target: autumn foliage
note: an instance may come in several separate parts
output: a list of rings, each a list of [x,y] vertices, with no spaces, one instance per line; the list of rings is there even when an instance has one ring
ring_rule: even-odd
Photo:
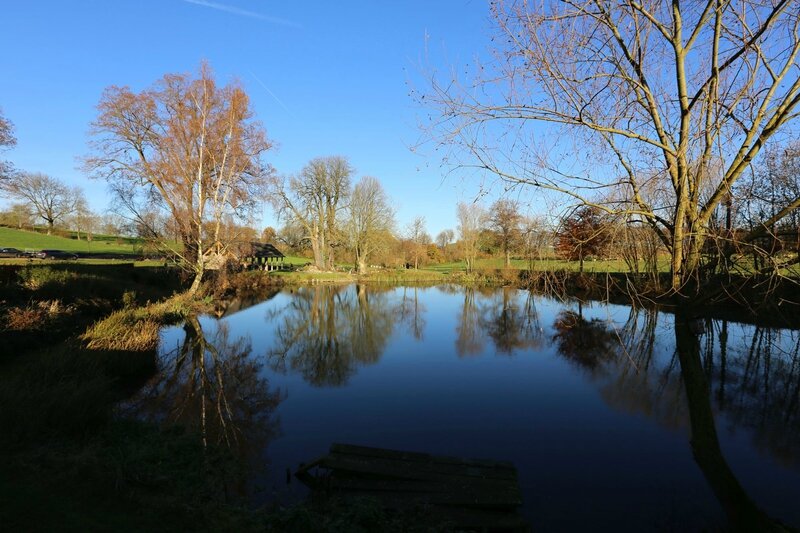
[[[610,243],[611,235],[599,211],[595,208],[588,206],[577,210],[563,220],[557,232],[556,237],[555,251],[560,258],[572,261],[580,261],[580,270],[582,273],[585,258],[589,256],[601,257],[605,254]]]
[[[188,74],[167,74],[152,87],[137,93],[126,87],[113,86],[106,89],[98,105],[99,115],[92,125],[93,153],[85,162],[92,175],[108,180],[123,205],[143,224],[148,224],[147,215],[155,209],[174,220],[182,247],[177,251],[183,265],[195,275],[192,293],[198,288],[208,261],[226,250],[230,243],[223,231],[232,219],[246,220],[260,199],[270,168],[261,161],[262,155],[272,147],[261,124],[255,120],[248,96],[237,83],[218,86],[209,67],[204,64],[196,77]],[[151,227],[153,237],[159,237],[157,228]]]

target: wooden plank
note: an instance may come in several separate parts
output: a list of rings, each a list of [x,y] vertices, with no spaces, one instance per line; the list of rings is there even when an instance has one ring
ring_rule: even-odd
[[[348,496],[371,497],[380,501],[385,507],[393,509],[406,509],[418,506],[427,506],[431,505],[462,508],[494,510],[498,512],[507,512],[516,510],[516,506],[509,506],[501,502],[477,502],[463,495],[442,493],[435,494],[427,493],[385,492],[376,493],[368,490],[350,490],[343,492],[338,492],[337,496]]]
[[[512,531],[527,532],[531,530],[530,524],[521,516],[515,513],[511,513],[499,511],[476,509],[454,508],[440,508],[442,515],[447,517],[456,527],[474,530],[501,531]]]
[[[325,494],[333,494],[345,497],[369,497],[377,499],[386,509],[413,510],[422,507],[442,514],[449,522],[469,529],[484,528],[509,531],[529,531],[529,525],[514,512],[522,503],[516,470],[511,463],[477,459],[465,459],[427,454],[340,444],[333,444],[328,455],[298,469],[298,477],[308,478],[301,480]],[[314,477],[309,471],[315,467],[329,473]]]
[[[463,494],[478,497],[485,494],[491,494],[494,501],[495,496],[507,499],[510,504],[521,505],[521,494],[517,484],[498,482],[494,480],[473,480],[469,482],[462,482],[449,480],[443,481],[428,481],[408,479],[386,479],[363,477],[343,477],[335,474],[326,480],[330,487],[342,488],[358,490],[372,490],[379,491],[383,490],[399,492],[405,491],[414,492],[420,492],[441,493],[446,492]]]
[[[492,489],[483,487],[457,486],[445,484],[436,484],[432,486],[425,483],[402,481],[339,479],[334,477],[326,481],[327,488],[339,494],[344,491],[371,494],[377,497],[387,496],[412,500],[434,504],[475,507],[514,509],[522,504],[521,496],[518,490],[512,488]]]
[[[517,471],[512,463],[505,461],[497,461],[482,459],[467,459],[454,457],[434,455],[418,452],[403,451],[335,443],[330,448],[330,453],[336,453],[358,455],[389,459],[394,459],[413,462],[430,462],[446,464],[456,464],[490,468],[491,469],[505,469]]]
[[[426,514],[445,518],[459,528],[466,528],[471,529],[483,527],[488,527],[492,531],[522,528],[527,531],[528,523],[515,512],[503,508],[492,509],[462,506],[457,504],[441,503],[420,499],[411,499],[403,494],[386,493],[378,495],[365,491],[352,491],[342,495],[346,498],[368,498],[376,500],[386,509],[398,511],[409,511],[422,508]]]
[[[331,454],[322,460],[321,466],[335,470],[343,470],[403,479],[439,480],[449,477],[477,478],[510,480],[516,482],[517,478],[515,470],[501,469],[494,469],[464,465],[440,463],[426,463],[420,462],[411,464],[395,459],[386,459],[337,454]]]

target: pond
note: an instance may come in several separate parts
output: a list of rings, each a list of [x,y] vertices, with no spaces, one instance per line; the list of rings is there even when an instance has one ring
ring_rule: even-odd
[[[198,317],[162,332],[158,374],[123,408],[150,420],[177,422],[197,428],[206,441],[230,445],[250,459],[254,475],[251,488],[257,499],[293,502],[305,496],[305,488],[295,480],[287,484],[287,470],[322,455],[335,442],[462,457],[511,461],[517,469],[524,502],[521,512],[536,530],[686,530],[715,529],[756,516],[800,527],[800,333],[718,320],[677,318],[672,314],[643,308],[550,299],[513,288],[348,286],[320,285],[281,290],[256,301],[233,301],[219,317]]]

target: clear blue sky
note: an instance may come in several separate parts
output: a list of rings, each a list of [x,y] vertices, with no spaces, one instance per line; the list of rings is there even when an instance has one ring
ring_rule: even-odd
[[[470,61],[474,55],[485,52],[490,31],[488,3],[480,0],[349,1],[187,0],[83,0],[79,1],[5,0],[0,38],[0,108],[16,127],[18,147],[4,155],[20,169],[45,172],[83,188],[94,209],[103,211],[109,203],[104,182],[87,180],[80,172],[78,158],[87,153],[87,131],[103,88],[110,85],[126,85],[140,91],[166,73],[195,71],[203,58],[208,60],[220,80],[240,78],[251,97],[255,110],[279,148],[268,159],[280,173],[295,174],[314,156],[348,155],[359,176],[370,174],[380,179],[396,206],[400,228],[417,215],[425,215],[431,235],[445,228],[455,228],[456,201],[474,198],[478,183],[447,177],[437,159],[416,155],[408,149],[419,139],[418,120],[423,114],[408,95],[408,81],[420,82],[420,67],[427,62],[441,69]],[[270,207],[264,213],[264,224],[275,224]]]

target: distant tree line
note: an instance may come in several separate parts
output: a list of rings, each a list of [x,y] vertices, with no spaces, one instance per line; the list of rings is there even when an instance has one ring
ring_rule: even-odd
[[[206,63],[194,74],[168,74],[141,92],[111,85],[101,96],[83,169],[91,177],[105,181],[114,195],[114,209],[102,216],[91,211],[81,190],[45,174],[17,169],[0,159],[0,193],[13,202],[0,216],[0,223],[24,229],[37,224],[50,232],[67,226],[88,240],[97,231],[124,233],[145,239],[155,250],[170,254],[193,278],[194,292],[213,262],[253,240],[274,241],[287,252],[306,255],[318,270],[330,270],[349,263],[360,274],[374,265],[411,268],[459,260],[472,272],[483,258],[500,258],[506,268],[521,260],[531,268],[536,261],[556,258],[583,263],[592,258],[619,258],[631,272],[658,272],[660,258],[669,257],[672,290],[699,276],[739,270],[778,271],[800,261],[800,144],[773,135],[795,116],[790,112],[800,101],[800,82],[783,67],[771,78],[746,69],[744,93],[769,114],[747,119],[736,106],[717,117],[694,109],[724,109],[723,78],[714,72],[689,103],[679,97],[668,99],[681,105],[662,109],[659,100],[641,108],[655,96],[642,88],[643,68],[656,68],[646,53],[635,70],[636,57],[619,57],[627,39],[663,37],[665,42],[648,42],[656,49],[681,46],[681,38],[660,21],[670,13],[658,11],[645,18],[660,31],[603,40],[631,17],[639,21],[636,6],[595,20],[582,10],[553,8],[536,20],[537,32],[525,24],[528,7],[502,4],[494,8],[499,29],[519,37],[502,50],[512,69],[499,79],[511,81],[532,70],[552,92],[553,102],[529,107],[524,91],[500,108],[481,102],[472,110],[459,104],[457,83],[442,87],[433,80],[433,100],[452,112],[437,123],[441,134],[458,127],[468,162],[500,177],[511,192],[526,184],[567,195],[578,205],[554,216],[522,209],[521,197],[501,197],[488,206],[466,201],[455,206],[456,226],[431,237],[423,215],[398,228],[392,202],[376,176],[356,177],[356,170],[344,155],[313,158],[297,175],[279,175],[265,159],[274,146],[239,83],[218,84]],[[571,171],[574,154],[561,154],[570,163],[547,166],[559,151],[520,158],[518,153],[489,153],[488,130],[473,128],[487,117],[515,126],[520,120],[553,121],[602,145],[606,153],[597,155],[598,175]],[[750,54],[792,21],[784,1],[758,23],[762,33],[726,52],[702,49],[725,70],[747,63]],[[704,32],[726,42],[725,23],[739,29],[744,22],[725,19],[728,7],[693,20],[696,37]],[[584,99],[592,88],[631,111],[651,129],[642,133],[601,105],[602,98]],[[775,65],[792,65],[800,50],[800,39],[794,37],[784,51],[762,49]],[[719,155],[712,149],[730,128],[745,128],[747,140],[736,134],[738,152]],[[607,94],[609,87],[592,85],[599,64],[613,65],[608,75],[619,82],[620,94]],[[281,227],[257,229],[257,218],[266,202],[275,208]],[[16,145],[13,124],[0,113],[0,151]],[[586,58],[574,36],[585,36],[608,62]],[[564,79],[547,68],[561,60],[586,76]],[[586,25],[562,33],[564,21],[574,19]],[[553,37],[553,48],[535,46],[542,34]],[[762,85],[780,93],[771,108]],[[710,137],[691,134],[701,124]],[[500,162],[521,163],[513,173]],[[670,68],[687,67],[683,55]],[[657,68],[652,79],[667,83]],[[593,165],[590,153],[580,164]],[[478,79],[478,87],[492,82]]]

